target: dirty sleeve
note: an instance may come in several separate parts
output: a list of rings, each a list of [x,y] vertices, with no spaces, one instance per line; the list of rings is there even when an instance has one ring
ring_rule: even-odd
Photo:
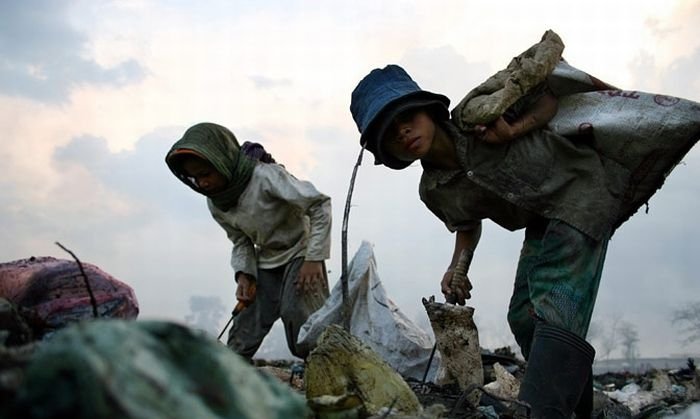
[[[251,239],[240,230],[224,220],[216,212],[212,212],[212,216],[225,231],[229,239],[233,244],[230,263],[236,275],[241,272],[257,278],[257,268],[255,247]]]
[[[332,219],[330,197],[318,191],[311,182],[300,180],[285,170],[278,170],[276,178],[271,183],[269,193],[297,208],[307,216],[309,221],[309,230],[306,249],[305,260],[312,261],[322,261],[330,257],[330,234]]]

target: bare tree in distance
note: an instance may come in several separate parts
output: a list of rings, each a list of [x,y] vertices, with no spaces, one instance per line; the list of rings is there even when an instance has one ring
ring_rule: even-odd
[[[638,346],[639,338],[636,326],[628,322],[622,322],[619,326],[618,331],[623,352],[624,359],[628,361],[632,365],[633,365],[638,356]]]
[[[685,336],[682,343],[690,343],[700,340],[700,301],[693,302],[689,302],[672,312],[672,323],[681,329],[680,330]]]
[[[600,343],[599,352],[601,359],[605,360],[609,360],[611,355],[617,348],[620,343],[619,327],[623,317],[619,314],[615,314],[611,316],[604,322],[598,320],[592,323],[596,325],[589,329],[589,340],[598,339]]]

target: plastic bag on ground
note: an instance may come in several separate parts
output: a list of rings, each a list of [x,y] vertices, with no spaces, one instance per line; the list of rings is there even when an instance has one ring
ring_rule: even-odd
[[[369,346],[404,377],[422,379],[434,344],[429,335],[405,316],[387,295],[379,277],[371,243],[364,241],[353,258],[348,268],[348,293],[352,306],[352,314],[350,328],[351,333]],[[302,327],[298,339],[300,344],[314,344],[328,325],[342,323],[342,283],[338,280],[324,306],[312,315]],[[427,377],[430,381],[435,377],[439,363],[437,353]]]

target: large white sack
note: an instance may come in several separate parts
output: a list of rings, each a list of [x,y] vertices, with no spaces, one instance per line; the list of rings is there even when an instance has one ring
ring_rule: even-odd
[[[400,310],[388,297],[378,275],[372,245],[364,240],[348,267],[348,295],[352,305],[350,332],[368,345],[403,376],[422,379],[433,347],[433,343],[428,333],[419,327],[404,315]],[[338,281],[323,307],[313,314],[302,327],[298,337],[298,343],[313,345],[329,324],[342,324],[342,283]],[[427,377],[429,381],[434,378],[439,364],[439,357],[436,352]]]

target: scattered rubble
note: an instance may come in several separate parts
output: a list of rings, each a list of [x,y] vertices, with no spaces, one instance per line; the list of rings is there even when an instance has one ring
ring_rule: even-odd
[[[508,399],[513,400],[517,399],[520,387],[520,382],[504,367],[500,363],[495,363],[493,366],[496,379],[483,387],[492,395],[502,399]]]
[[[351,335],[337,325],[311,325],[323,331],[317,346],[306,361],[257,361],[252,366],[220,343],[200,332],[173,323],[94,319],[75,263],[51,258],[33,258],[0,265],[0,417],[45,418],[60,417],[87,418],[99,417],[246,418],[383,418],[408,419],[525,417],[522,403],[516,400],[525,365],[508,347],[491,352],[480,348],[470,308],[424,301],[437,341],[438,354],[431,362],[425,352],[433,348],[421,334],[416,341],[412,324],[393,305],[388,312],[366,306],[373,301],[389,301],[376,275],[370,248],[365,247],[364,259],[358,259],[357,301],[365,310],[353,309],[360,319],[382,322],[384,332],[377,334],[356,325]],[[594,375],[594,418],[615,418],[654,419],[659,418],[700,419],[700,377],[692,358],[684,369],[654,370],[639,375],[625,372]],[[94,286],[98,313],[134,318],[139,310],[130,287],[88,265],[87,272]],[[430,371],[449,370],[454,383],[441,382],[436,374],[424,377],[430,363]],[[392,349],[393,338],[413,349],[404,354]],[[401,370],[402,355],[408,364],[418,357],[421,361]],[[394,327],[398,333],[384,333]]]

